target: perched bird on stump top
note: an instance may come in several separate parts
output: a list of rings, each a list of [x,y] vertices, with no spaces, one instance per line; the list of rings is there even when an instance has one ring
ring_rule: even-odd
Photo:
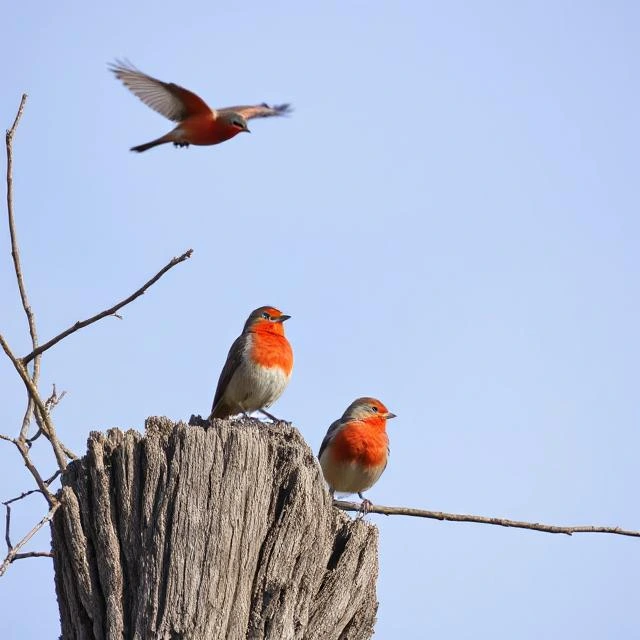
[[[218,382],[210,418],[224,418],[241,413],[247,415],[255,411],[259,411],[274,421],[278,419],[264,410],[281,396],[289,381],[293,366],[293,351],[284,334],[284,322],[291,317],[283,314],[277,309],[266,305],[253,311],[248,318],[241,335],[232,344]]]
[[[373,486],[386,468],[389,450],[389,440],[386,431],[386,420],[397,417],[378,400],[370,397],[363,397],[357,399],[347,408],[342,417],[331,424],[321,445],[318,457],[325,479],[329,485],[332,496],[334,492],[355,493],[363,500],[361,510],[365,514],[371,506],[371,502],[364,497],[362,493]]]
[[[177,147],[187,147],[191,144],[198,145],[214,145],[230,139],[241,132],[249,132],[247,120],[254,118],[285,115],[291,112],[289,104],[270,106],[265,103],[253,105],[229,107],[216,110],[211,108],[196,94],[176,84],[164,82],[143,73],[130,64],[117,61],[108,67],[130,90],[148,106],[178,124],[172,131],[152,141],[131,148],[132,151],[142,152],[159,145],[171,142]]]

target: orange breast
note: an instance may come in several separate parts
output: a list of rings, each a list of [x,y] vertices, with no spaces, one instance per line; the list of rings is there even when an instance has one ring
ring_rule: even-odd
[[[331,445],[331,452],[333,459],[337,462],[355,462],[368,467],[384,465],[387,461],[389,440],[386,433],[384,419],[370,422],[352,422],[341,430],[335,437]]]
[[[184,139],[190,143],[196,145],[211,145],[220,143],[233,137],[239,132],[239,129],[230,126],[214,119],[212,114],[200,114],[186,118],[179,126],[183,132]]]
[[[252,334],[252,343],[251,356],[256,363],[268,368],[277,367],[281,368],[287,376],[291,373],[293,366],[293,355],[291,347],[287,339],[282,335],[261,332]]]

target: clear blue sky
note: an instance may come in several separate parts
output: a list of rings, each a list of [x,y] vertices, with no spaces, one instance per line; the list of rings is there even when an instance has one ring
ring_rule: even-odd
[[[158,2],[83,4],[62,0],[53,4],[9,3],[3,7],[1,127],[10,125],[23,90],[31,96],[15,144],[16,209],[26,277],[43,340],[131,292],[172,257],[191,247],[195,255],[124,311],[124,320],[105,319],[50,351],[43,361],[43,389],[55,382],[69,393],[55,414],[60,436],[80,453],[90,429],[141,427],[148,414],[183,418],[208,411],[224,357],[251,309],[269,303],[294,316],[286,325],[297,358],[292,383],[272,411],[295,422],[316,451],[327,427],[357,395],[377,395],[400,417],[389,424],[392,456],[386,472],[369,494],[374,502],[566,524],[604,524],[640,528],[638,497],[640,317],[639,68],[640,7],[635,2],[320,2],[176,3]],[[563,537],[484,526],[371,516],[380,529],[379,638],[639,638],[640,541],[610,536]],[[252,132],[217,147],[181,149],[162,147],[137,156],[127,148],[163,134],[172,125],[138,101],[106,71],[106,62],[126,56],[144,71],[193,89],[214,106],[256,101],[294,102],[293,118],[255,122]],[[0,582],[1,638],[54,638],[59,630],[51,561],[20,561]],[[20,310],[3,221],[0,270],[1,330],[20,354],[27,350],[26,322]],[[17,430],[23,410],[23,390],[7,360],[0,357],[0,431]],[[0,447],[2,500],[32,485],[12,446]],[[14,508],[15,540],[42,515],[45,503],[36,496]],[[31,548],[47,548],[48,531]]]

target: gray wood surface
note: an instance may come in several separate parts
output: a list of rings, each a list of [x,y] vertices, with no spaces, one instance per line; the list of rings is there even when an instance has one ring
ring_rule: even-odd
[[[372,637],[377,607],[376,589],[378,532],[374,525],[351,518],[333,506],[316,459],[296,429],[284,423],[267,424],[252,420],[217,420],[211,428],[189,426],[163,418],[148,418],[145,435],[117,430],[90,433],[87,456],[70,465],[63,479],[63,507],[57,511],[52,526],[56,585],[64,639],[154,639],[165,640],[260,639],[358,640]]]

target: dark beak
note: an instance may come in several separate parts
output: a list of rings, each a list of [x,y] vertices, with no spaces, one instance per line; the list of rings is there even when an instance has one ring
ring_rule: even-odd
[[[385,417],[387,418],[385,419],[390,419],[398,417],[397,416],[397,415],[391,412],[388,412]]]
[[[248,127],[244,129],[245,132],[250,133],[251,133],[250,129]]]
[[[291,316],[289,315],[284,315],[284,314],[280,316],[274,321],[281,323],[282,323],[291,318]]]

